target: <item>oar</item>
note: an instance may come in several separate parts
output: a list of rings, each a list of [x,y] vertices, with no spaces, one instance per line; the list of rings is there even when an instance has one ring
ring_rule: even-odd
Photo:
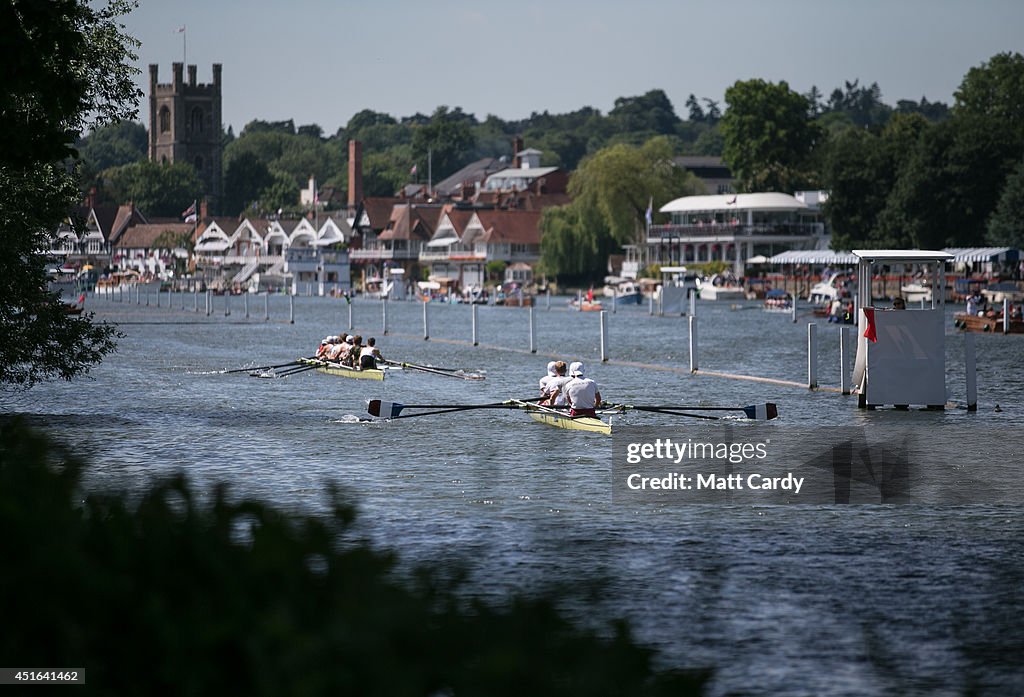
[[[223,374],[227,374],[241,372],[247,372],[263,370],[267,370],[299,364],[300,360],[304,360],[303,358],[298,360],[294,360],[284,364],[260,366],[227,370],[220,372]]]
[[[319,364],[313,364],[311,365],[303,365],[278,373],[272,370],[268,371],[252,371],[250,374],[251,377],[267,378],[281,378],[300,373],[316,369]]]
[[[503,402],[479,404],[458,404],[446,405],[440,404],[412,405],[375,400],[369,400],[367,410],[371,415],[389,419],[404,418],[478,409],[518,409],[527,400],[510,400]],[[400,414],[406,409],[428,409],[432,411],[404,415]]]
[[[743,407],[721,406],[652,406],[620,405],[622,409],[646,412],[683,416],[706,419],[719,419],[723,417],[689,413],[683,410],[706,411],[741,411],[751,420],[770,420],[778,417],[777,405],[771,402],[759,405],[752,405]]]
[[[481,380],[486,378],[482,375],[469,373],[464,373],[457,369],[436,368],[403,362],[385,361],[386,363],[399,366],[406,369],[416,370],[429,373],[466,380]]]

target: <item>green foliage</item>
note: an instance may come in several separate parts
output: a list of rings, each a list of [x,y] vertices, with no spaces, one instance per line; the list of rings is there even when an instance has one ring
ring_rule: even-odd
[[[255,152],[245,151],[237,154],[227,161],[224,173],[224,195],[223,210],[230,215],[236,215],[249,208],[252,203],[259,202],[261,192],[273,185],[274,179],[266,163]]]
[[[556,610],[557,596],[515,597],[499,608],[471,598],[459,585],[460,575],[420,569],[404,576],[397,573],[395,556],[354,538],[354,513],[331,486],[332,516],[319,518],[289,516],[263,503],[231,498],[224,487],[215,488],[206,506],[182,475],[147,490],[130,503],[125,496],[83,491],[81,462],[15,422],[0,424],[0,548],[6,569],[0,576],[0,609],[6,630],[0,634],[0,652],[11,665],[37,666],[44,656],[47,666],[85,666],[90,693],[135,695],[165,693],[196,695],[522,695],[700,695],[709,674],[655,671],[652,651],[636,645],[625,622],[613,623],[605,639],[568,621]]]
[[[29,387],[42,380],[57,378],[69,379],[82,374],[114,348],[114,328],[90,323],[90,317],[70,317],[54,296],[46,292],[45,256],[38,251],[49,247],[52,234],[79,199],[79,168],[64,160],[76,156],[72,145],[83,130],[134,117],[140,92],[133,82],[136,40],[122,33],[119,18],[135,5],[121,0],[114,0],[100,10],[84,0],[11,0],[0,5],[0,21],[4,50],[4,88],[0,92],[0,244],[5,252],[0,256],[0,383]]]
[[[595,215],[589,215],[579,203],[544,209],[541,216],[540,227],[542,231],[541,244],[541,269],[545,275],[556,277],[563,282],[580,283],[598,280],[603,277],[608,255],[614,252],[617,246],[602,219]]]
[[[290,210],[297,208],[299,199],[299,187],[290,174],[279,170],[270,170],[271,179],[270,184],[261,191],[259,196],[261,210],[267,211]]]
[[[809,117],[810,108],[805,97],[791,90],[785,81],[775,84],[757,79],[736,83],[727,90],[725,96],[729,106],[720,124],[725,145],[723,154],[737,182],[737,189],[741,191],[775,191],[790,192],[802,188],[807,179],[805,168],[819,136],[819,130]]]
[[[1024,144],[1024,57],[1019,53],[1000,53],[981,65],[970,69],[954,94],[955,100],[953,111],[956,116],[990,116],[1010,133],[1012,140],[1018,144]]]
[[[445,105],[436,109],[429,123],[415,128],[412,133],[412,147],[413,163],[417,165],[421,174],[426,175],[429,156],[435,182],[445,178],[471,161],[475,153],[475,143],[472,128],[476,123],[475,117],[466,114],[459,108],[449,111]]]
[[[195,169],[188,163],[162,164],[145,160],[114,168],[103,173],[108,187],[118,201],[133,201],[137,207],[149,216],[160,217],[177,217],[183,208],[201,196],[203,189]]]
[[[486,269],[488,280],[501,282],[504,278],[504,273],[507,266],[506,262],[499,260],[495,260],[493,261],[487,262]]]
[[[1021,161],[1007,179],[994,212],[988,222],[986,239],[990,244],[998,246],[1006,246],[1018,249],[1024,249],[1024,193],[1024,161]]]
[[[103,170],[147,159],[148,147],[148,136],[145,127],[134,121],[122,121],[99,127],[91,132],[76,145],[85,171],[94,175]]]
[[[877,83],[873,83],[868,87],[859,87],[859,80],[845,81],[845,91],[838,89],[833,91],[827,104],[824,109],[824,113],[842,113],[855,125],[861,127],[880,127],[886,124],[892,113],[892,109],[881,102],[881,90]],[[815,112],[816,104],[811,104],[811,110]]]

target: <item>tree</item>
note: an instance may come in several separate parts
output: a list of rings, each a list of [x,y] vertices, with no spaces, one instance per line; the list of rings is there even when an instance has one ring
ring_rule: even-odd
[[[417,164],[420,172],[425,175],[429,156],[434,182],[442,179],[453,173],[469,162],[475,150],[475,144],[471,126],[475,124],[475,119],[464,114],[460,107],[450,111],[445,105],[436,109],[428,124],[416,127],[413,131],[412,144],[413,164]]]
[[[175,217],[192,201],[201,197],[203,187],[194,168],[188,163],[163,164],[147,160],[113,168],[102,174],[116,201],[133,201],[137,208],[149,216],[164,217]]]
[[[48,248],[54,231],[80,198],[73,143],[84,130],[135,117],[140,92],[133,83],[136,40],[122,33],[119,18],[134,6],[125,0],[112,0],[106,8],[95,10],[87,0],[55,0],[43,3],[32,0],[10,0],[0,6],[0,22],[5,67],[4,88],[0,93],[0,239],[5,253],[0,256],[0,383],[25,387],[57,377],[69,380],[82,374],[114,348],[115,328],[91,323],[90,317],[70,317],[54,295],[46,291],[45,257],[37,251]]]
[[[76,146],[87,177],[92,176],[106,169],[147,159],[148,141],[148,132],[142,124],[132,121],[121,121],[95,129],[78,141]]]
[[[574,199],[572,205],[546,210],[541,217],[543,270],[549,275],[576,280],[596,280],[603,274],[607,256],[625,243],[637,242],[644,230],[646,209],[653,203],[653,209],[676,197],[703,189],[694,176],[674,164],[670,138],[659,136],[638,147],[626,144],[613,145],[584,160],[570,179],[569,190]]]
[[[1007,178],[995,210],[988,222],[986,240],[991,244],[999,246],[1006,246],[1018,249],[1024,249],[1024,216],[1020,215],[1024,208],[1024,161],[1021,161],[1011,175]]]
[[[674,133],[680,120],[676,114],[673,105],[663,90],[657,89],[637,97],[622,97],[615,100],[614,106],[608,115],[608,120],[616,131],[622,133],[644,134],[648,137],[656,135],[666,135]]]
[[[859,247],[884,248],[901,246],[901,240],[889,238],[880,228],[879,217],[883,211],[900,175],[916,148],[921,134],[929,125],[919,114],[896,115],[878,136],[861,128],[844,129],[833,135],[824,147],[821,162],[823,185],[830,190],[830,196],[824,207],[824,213],[832,230],[832,248],[840,250],[847,250]]]
[[[224,172],[224,186],[225,196],[223,206],[225,212],[230,215],[239,214],[251,204],[259,200],[261,192],[273,184],[273,178],[268,167],[264,161],[253,152],[242,152],[227,160]]]
[[[1001,123],[1018,145],[1024,143],[1024,56],[1018,53],[1001,53],[979,66],[969,70],[955,94],[954,115],[989,116]]]
[[[724,157],[737,181],[737,188],[742,191],[792,191],[803,186],[808,179],[805,169],[819,135],[817,127],[809,118],[809,106],[806,98],[790,89],[786,82],[774,84],[758,79],[736,83],[728,88],[725,95],[728,107],[720,125],[724,141]]]
[[[271,183],[260,192],[260,202],[263,210],[272,211],[297,208],[299,201],[299,187],[290,174],[277,170],[271,170]]]

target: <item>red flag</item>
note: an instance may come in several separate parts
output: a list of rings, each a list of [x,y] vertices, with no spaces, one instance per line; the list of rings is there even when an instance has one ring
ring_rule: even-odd
[[[867,321],[867,327],[863,335],[866,338],[873,342],[877,342],[874,312],[874,308],[864,308],[863,311]]]

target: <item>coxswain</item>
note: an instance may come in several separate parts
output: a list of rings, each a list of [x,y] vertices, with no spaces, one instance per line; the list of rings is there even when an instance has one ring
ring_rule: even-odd
[[[560,407],[565,407],[569,405],[565,391],[565,387],[572,379],[567,374],[567,364],[563,361],[557,361],[555,364],[555,377],[551,378],[547,383],[546,401],[541,403],[551,406]]]
[[[374,337],[370,337],[367,341],[366,346],[361,349],[359,359],[359,370],[367,370],[376,369],[378,362],[384,362],[385,360],[380,351],[376,346]]]
[[[564,390],[570,409],[570,417],[576,417],[585,416],[596,417],[596,407],[601,403],[602,399],[595,381],[585,376],[585,368],[582,362],[573,362],[569,369],[571,380],[565,385]]]

